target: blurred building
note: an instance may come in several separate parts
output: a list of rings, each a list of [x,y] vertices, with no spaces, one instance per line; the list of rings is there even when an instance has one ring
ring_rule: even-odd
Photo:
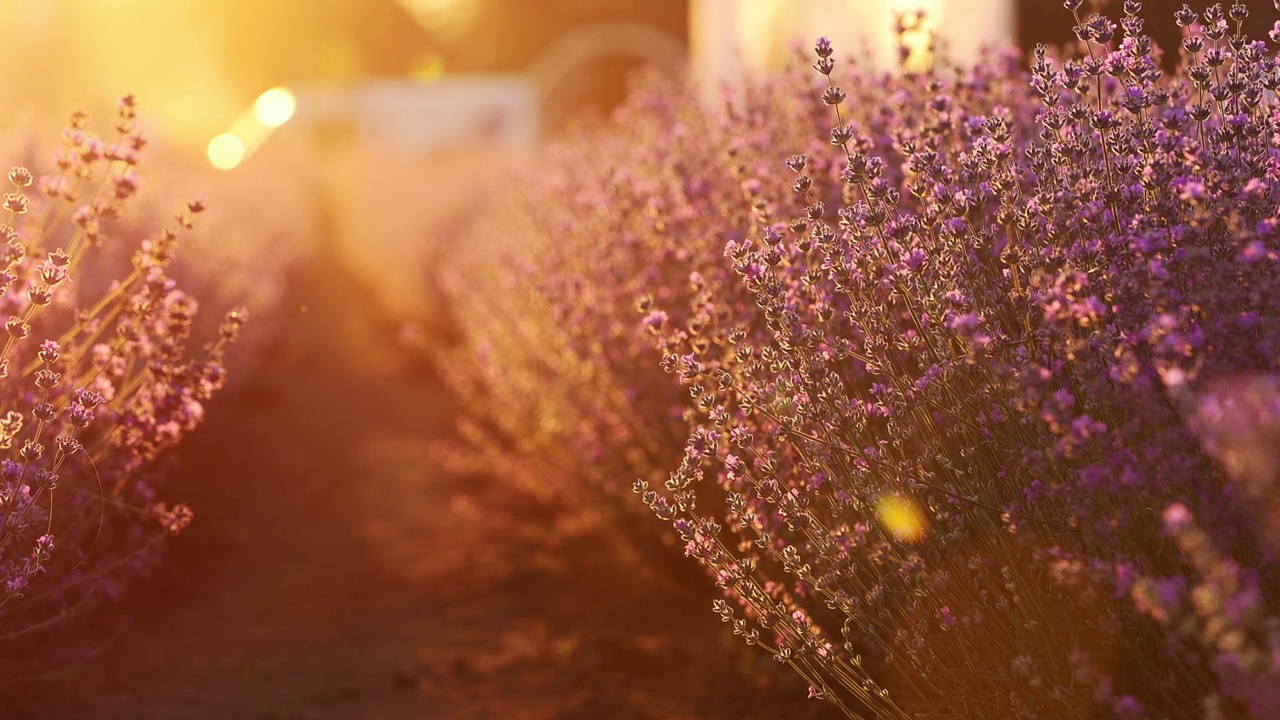
[[[586,3],[558,0],[531,3],[520,0],[399,0],[394,5],[411,20],[424,39],[415,52],[404,53],[398,73],[367,73],[357,83],[342,83],[310,72],[311,79],[291,85],[300,91],[299,121],[349,125],[365,139],[382,134],[388,141],[421,148],[463,141],[468,134],[516,146],[527,145],[543,132],[554,132],[582,113],[604,113],[628,94],[631,74],[645,66],[656,66],[672,73],[681,73],[685,62],[687,10],[685,0]]]
[[[354,83],[307,82],[292,86],[298,113],[290,118],[290,126],[316,136],[321,141],[334,140],[368,145],[377,144],[404,152],[426,152],[467,143],[484,142],[511,149],[531,149],[542,136],[538,87],[524,74],[487,73],[451,75],[426,84],[409,78],[373,78]]]
[[[604,113],[627,95],[631,73],[648,64],[678,71],[687,58],[706,92],[784,63],[793,41],[807,47],[817,35],[830,35],[839,52],[861,55],[885,66],[894,63],[893,14],[924,7],[948,57],[969,61],[982,44],[1015,39],[1027,50],[1038,42],[1072,42],[1072,19],[1058,0],[0,0],[8,30],[0,55],[7,72],[0,79],[0,97],[9,107],[34,106],[39,117],[59,117],[75,106],[106,113],[117,96],[130,90],[139,96],[145,122],[177,142],[199,148],[234,125],[265,89],[282,86],[351,98],[372,113],[386,113],[382,129],[404,136],[414,134],[409,118],[425,112],[422,133],[444,122],[442,107],[453,103],[485,133],[504,123],[508,131],[530,127],[526,121],[495,120],[496,95],[523,82],[513,113],[534,113],[533,127],[554,132],[579,113]],[[1145,0],[1146,28],[1168,49],[1179,41],[1171,16],[1182,0]],[[1255,2],[1245,30],[1261,38],[1280,15],[1271,3]],[[427,84],[448,79],[439,91],[418,91]],[[1098,0],[1115,14],[1120,0]],[[475,81],[475,92],[459,90],[463,83]]]
[[[628,93],[631,73],[646,65],[657,65],[675,71],[684,63],[688,39],[688,0],[400,0],[433,39],[449,72],[527,72],[538,88],[542,103],[542,125],[550,130],[560,129],[569,118],[584,111],[600,113],[614,106]]]
[[[75,106],[105,112],[117,96],[130,90],[139,96],[145,119],[171,138],[200,146],[232,125],[264,90],[276,86],[346,86],[371,81],[384,86],[481,73],[529,73],[540,95],[540,125],[556,129],[577,111],[609,108],[626,94],[629,72],[650,63],[675,67],[684,60],[687,17],[685,0],[615,0],[596,2],[573,0],[169,0],[0,0],[0,8],[10,30],[0,51],[7,72],[0,80],[0,97],[12,106],[31,103],[41,114],[58,117]]]

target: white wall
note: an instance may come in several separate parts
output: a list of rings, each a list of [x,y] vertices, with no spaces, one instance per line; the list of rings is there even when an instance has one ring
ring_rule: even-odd
[[[447,75],[438,80],[427,82],[396,78],[372,79],[350,85],[313,84],[296,86],[298,112],[285,128],[291,131],[339,128],[354,140],[398,148],[410,153],[424,153],[482,141],[513,149],[531,147],[540,136],[538,91],[533,82],[523,75],[476,74],[472,75]]]

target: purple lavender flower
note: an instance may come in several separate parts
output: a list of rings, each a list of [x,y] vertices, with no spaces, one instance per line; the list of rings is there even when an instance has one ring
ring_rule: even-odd
[[[113,141],[102,141],[88,131],[83,114],[73,114],[54,172],[37,180],[25,167],[11,170],[5,202],[12,223],[0,229],[0,299],[8,337],[0,348],[0,394],[8,411],[0,419],[0,580],[6,592],[0,599],[0,641],[30,648],[22,672],[37,668],[51,633],[61,632],[104,596],[118,595],[132,575],[154,563],[162,535],[180,530],[192,517],[186,506],[155,506],[155,488],[162,474],[157,459],[203,418],[197,396],[208,397],[208,368],[220,367],[227,337],[211,343],[193,357],[187,353],[197,305],[165,275],[182,230],[189,229],[201,204],[184,206],[173,226],[144,242],[132,270],[97,292],[93,281],[72,283],[101,272],[97,248],[138,186],[137,152],[145,143],[133,123],[134,102],[128,97],[118,107]],[[49,219],[70,218],[69,232]],[[27,194],[34,183],[41,196]],[[52,645],[67,646],[65,636]]]
[[[485,232],[524,228],[482,309],[468,312],[468,349],[450,358],[456,388],[486,400],[476,414],[519,450],[498,459],[549,497],[581,499],[587,487],[610,499],[634,480],[643,505],[677,530],[687,549],[736,600],[740,635],[801,671],[825,701],[894,718],[961,708],[976,717],[1176,717],[1219,703],[1242,717],[1274,718],[1280,677],[1274,527],[1271,401],[1263,390],[1280,371],[1280,233],[1275,60],[1239,30],[1242,9],[1181,10],[1183,63],[1168,76],[1132,2],[1119,23],[1066,2],[1081,42],[1077,55],[1038,48],[1026,69],[1012,53],[992,53],[974,68],[891,76],[838,65],[825,38],[816,43],[817,63],[749,88],[742,111],[716,113],[665,87],[640,92],[606,130],[569,139],[546,158],[525,202]]]

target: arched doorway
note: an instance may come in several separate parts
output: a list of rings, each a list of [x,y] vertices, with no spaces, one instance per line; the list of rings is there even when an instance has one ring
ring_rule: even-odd
[[[551,43],[526,67],[526,73],[540,90],[542,126],[551,131],[558,129],[569,119],[583,110],[598,110],[612,106],[622,99],[628,89],[630,74],[644,65],[651,65],[674,75],[682,72],[686,60],[685,41],[659,28],[638,22],[609,22],[576,27]]]

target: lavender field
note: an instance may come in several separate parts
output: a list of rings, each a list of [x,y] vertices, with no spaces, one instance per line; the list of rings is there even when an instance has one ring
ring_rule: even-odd
[[[289,9],[225,2],[189,12],[158,5],[135,26],[141,51],[210,60],[209,89],[180,106],[133,63],[103,60],[99,73],[143,89],[54,122],[44,106],[89,76],[52,70],[47,87],[0,86],[32,103],[12,120],[0,229],[0,718],[984,718],[1251,719],[1280,718],[1280,3],[1005,2],[587,5],[416,2],[325,6],[301,26]],[[124,21],[70,0],[50,12],[22,4],[30,27],[75,41],[78,25]],[[197,32],[183,48],[148,39],[147,24]],[[476,38],[519,27],[524,40],[477,50]],[[267,43],[273,23],[297,28],[297,47]],[[147,120],[147,83],[162,91],[155,121]]]

